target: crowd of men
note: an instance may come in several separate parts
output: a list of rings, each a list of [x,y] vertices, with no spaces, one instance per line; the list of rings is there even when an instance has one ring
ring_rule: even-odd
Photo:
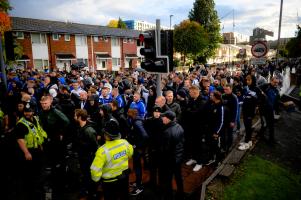
[[[245,141],[238,146],[239,150],[248,150],[252,145],[252,124],[257,110],[262,120],[262,126],[259,136],[264,139],[265,129],[269,129],[267,141],[271,144],[275,143],[274,132],[274,112],[279,112],[279,77],[273,75],[273,70],[266,75],[262,72],[273,64],[262,67],[257,67],[250,65],[243,65],[233,72],[223,65],[210,68],[199,64],[191,68],[188,73],[180,73],[172,72],[162,78],[161,85],[156,85],[156,75],[136,71],[102,72],[89,72],[72,70],[71,72],[39,72],[31,70],[17,70],[7,72],[8,86],[7,91],[1,83],[0,99],[1,135],[1,158],[6,162],[1,162],[1,172],[4,176],[3,182],[7,182],[7,199],[43,199],[45,185],[52,189],[52,199],[61,199],[66,183],[65,179],[73,179],[65,174],[69,165],[67,157],[70,151],[74,152],[79,163],[80,177],[80,197],[98,198],[98,189],[101,182],[105,199],[127,199],[129,195],[139,195],[143,190],[143,166],[150,171],[149,187],[159,188],[165,199],[173,199],[172,180],[174,176],[177,184],[177,198],[183,199],[183,181],[181,173],[181,164],[193,165],[193,171],[198,171],[205,165],[218,164],[232,147],[234,134],[242,134],[240,123],[242,118],[245,128]],[[135,183],[129,183],[129,170],[135,171]],[[133,169],[129,169],[128,160],[132,157]],[[40,176],[43,170],[49,172],[46,178]],[[157,94],[158,86],[163,95]]]

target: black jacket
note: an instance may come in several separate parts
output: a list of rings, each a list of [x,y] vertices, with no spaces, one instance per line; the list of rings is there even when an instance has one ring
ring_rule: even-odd
[[[61,135],[64,135],[65,130],[68,126],[70,123],[70,121],[64,113],[57,109],[52,107],[50,110],[46,111],[42,111],[39,116],[40,121],[43,128],[46,132],[48,136],[49,139],[59,139],[60,134]]]
[[[182,127],[177,122],[173,121],[166,125],[162,135],[161,140],[160,151],[161,161],[167,164],[173,164],[177,163],[178,164],[182,162],[184,153],[184,131]]]
[[[75,142],[76,150],[79,156],[79,159],[84,160],[82,159],[87,159],[92,160],[94,157],[95,152],[97,151],[98,145],[96,138],[96,132],[94,128],[87,122],[87,123],[85,126],[81,127],[78,128],[77,132],[77,136]]]
[[[125,114],[124,113],[124,109],[118,109],[112,112],[112,116],[119,122],[120,130],[122,137],[123,138],[127,138],[127,137],[130,132],[130,125]]]
[[[215,134],[219,134],[220,136],[220,132],[223,131],[224,125],[224,108],[222,104],[223,103],[220,103],[216,104],[210,101],[209,101],[207,105],[206,104],[207,113],[206,120],[208,124],[209,135]]]
[[[224,94],[222,95],[223,103],[225,110],[225,122],[229,123],[234,122],[235,122],[237,117],[238,111],[238,100],[235,94],[231,93],[233,94],[227,95],[229,94]]]
[[[259,103],[260,98],[261,94],[260,89],[255,86],[250,86],[252,87],[248,87],[244,88],[243,103],[242,108],[242,112],[244,117],[252,117],[252,119],[255,115],[255,111],[256,107]]]
[[[178,122],[179,121],[181,113],[181,108],[179,104],[175,102],[170,103],[172,104],[167,104],[167,105],[170,109],[172,111],[176,114],[176,118]]]
[[[185,131],[185,135],[187,134],[191,135],[196,133],[198,133],[198,131],[204,130],[204,124],[205,126],[204,119],[205,116],[203,112],[205,104],[207,103],[202,98],[200,94],[199,97],[196,99],[189,98],[188,104],[184,110],[182,110],[182,114],[180,123],[183,127]]]
[[[143,120],[142,120],[138,118],[136,119],[131,119],[130,122],[131,130],[129,136],[129,141],[131,144],[136,146],[136,148],[140,149],[144,149],[147,145],[149,137],[147,132],[146,131],[144,127]]]

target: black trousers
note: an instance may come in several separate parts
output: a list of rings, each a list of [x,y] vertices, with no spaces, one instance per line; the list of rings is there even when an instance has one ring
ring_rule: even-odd
[[[128,200],[129,198],[128,193],[129,177],[127,173],[124,173],[123,175],[118,178],[118,180],[111,182],[103,182],[102,187],[103,185],[104,199],[105,200]]]
[[[265,118],[266,123],[269,133],[269,139],[270,141],[274,141],[275,137],[274,139],[274,111],[271,109],[266,109],[263,114],[264,120]],[[261,132],[265,132],[266,127],[263,127],[263,131],[262,129]]]
[[[32,160],[27,160],[23,157],[19,159],[18,164],[19,167],[18,172],[16,188],[17,190],[17,195],[16,199],[19,200],[41,200],[45,197],[44,196],[41,179],[42,159],[42,155],[43,155],[41,151],[37,149],[29,149],[30,152],[32,156]]]
[[[246,135],[245,136],[245,142],[247,143],[251,140],[252,132],[252,121],[253,117],[248,116],[244,116],[243,119],[244,124],[245,128]]]
[[[162,189],[162,193],[164,197],[163,199],[170,200],[168,199],[172,199],[173,194],[172,185],[172,180],[174,175],[175,177],[175,178],[177,186],[177,193],[179,196],[183,196],[183,180],[181,172],[181,163],[168,163],[162,162],[159,168],[159,180],[160,188]]]

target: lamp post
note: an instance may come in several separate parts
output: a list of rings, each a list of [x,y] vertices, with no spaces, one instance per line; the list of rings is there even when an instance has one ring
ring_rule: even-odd
[[[171,31],[171,27],[172,23],[171,24],[172,17],[175,15],[171,15],[169,16],[170,18],[170,29]]]

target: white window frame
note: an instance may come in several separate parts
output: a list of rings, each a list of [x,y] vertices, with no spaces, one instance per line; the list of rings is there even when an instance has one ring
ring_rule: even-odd
[[[56,41],[59,40],[59,34],[57,33],[53,33],[52,35],[52,39]],[[55,37],[56,35],[57,37],[58,38]]]
[[[128,39],[127,38],[123,38],[123,43],[127,43],[128,41]]]
[[[71,36],[69,35],[71,34],[65,34],[64,37],[65,41],[70,41]]]
[[[87,37],[84,35],[76,35],[75,38],[76,41],[74,42],[76,42],[76,46],[87,46]]]
[[[112,46],[119,47],[120,45],[120,38],[111,38],[111,42]]]
[[[24,32],[19,32],[19,31],[15,33],[17,39],[24,39]]]
[[[93,41],[95,42],[99,42],[99,40],[98,36],[93,36]]]
[[[34,44],[47,44],[47,41],[46,34],[42,33],[32,33],[31,36],[31,42]],[[34,43],[32,39],[32,35],[34,34],[38,34],[39,36],[39,43]],[[44,36],[44,38],[45,42],[42,42],[42,36]]]
[[[112,58],[112,66],[115,67],[120,67],[121,65],[121,59],[119,58]],[[115,60],[117,65],[114,65],[114,60]]]
[[[49,61],[45,59],[34,59],[33,61],[34,65],[34,69],[44,70],[45,65],[46,66],[49,67]],[[37,60],[42,61],[42,67],[39,67],[35,65],[35,61]]]
[[[128,38],[128,43],[133,44],[134,42],[135,41],[131,38]]]

